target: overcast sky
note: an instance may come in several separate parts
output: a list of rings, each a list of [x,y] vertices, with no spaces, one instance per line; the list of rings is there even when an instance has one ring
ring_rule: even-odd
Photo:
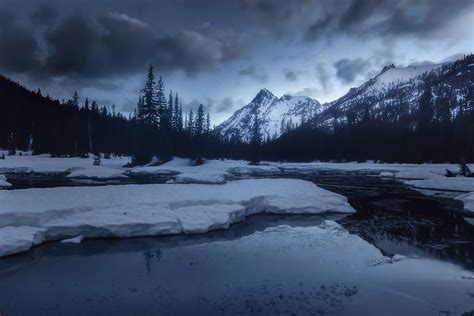
[[[442,61],[457,54],[474,52],[474,0],[468,0],[188,0],[77,0],[71,1],[49,0],[0,0],[0,72],[33,89],[38,88],[56,98],[67,99],[76,89],[82,98],[88,97],[110,107],[114,102],[119,110],[130,112],[135,107],[140,89],[144,83],[147,65],[153,64],[158,74],[163,76],[167,88],[179,93],[187,108],[202,102],[211,113],[215,125],[251,100],[260,89],[265,87],[278,96],[285,94],[298,94],[310,96],[322,102],[331,101],[343,95],[351,87],[359,85],[382,69],[384,65],[392,63],[398,66]]]

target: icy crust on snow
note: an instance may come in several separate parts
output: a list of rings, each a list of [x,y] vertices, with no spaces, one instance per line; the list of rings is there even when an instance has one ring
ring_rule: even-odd
[[[121,170],[96,166],[90,166],[87,168],[80,167],[74,170],[66,177],[73,178],[98,179],[127,179],[128,177],[124,174],[124,170]]]
[[[406,184],[414,187],[422,189],[426,189],[446,191],[450,191],[469,192],[474,191],[474,178],[458,177],[448,178],[447,176],[442,178],[430,178],[422,180],[415,180],[405,181]]]
[[[259,213],[294,214],[314,214],[326,212],[351,213],[356,212],[348,203],[345,197],[320,188],[310,182],[300,180],[282,179],[235,180],[222,185],[182,184],[171,185],[165,184],[88,187],[61,187],[55,188],[0,191],[0,256],[27,250],[32,246],[47,240],[61,240],[82,235],[84,238],[150,236],[185,233],[203,233],[217,229],[226,229],[233,223],[242,221],[246,216]]]
[[[0,228],[0,256],[4,256],[26,251],[32,247],[32,246],[40,244],[44,241],[44,229],[37,227],[24,226],[18,227],[9,226]]]
[[[200,183],[201,184],[222,184],[226,182],[226,179],[224,174],[220,174],[204,173],[205,174],[197,173],[182,173],[184,174],[180,174],[176,175],[175,179],[175,183],[186,184]]]
[[[5,175],[1,175],[0,173],[0,188],[10,187],[11,185],[8,181],[7,183],[7,179]]]
[[[474,212],[474,192],[469,193],[465,194],[464,194],[456,198],[464,203],[464,209],[467,211]]]

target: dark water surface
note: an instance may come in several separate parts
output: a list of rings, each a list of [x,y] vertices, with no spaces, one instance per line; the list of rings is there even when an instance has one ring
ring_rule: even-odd
[[[474,227],[466,222],[459,203],[450,199],[424,196],[395,182],[381,180],[366,174],[334,172],[285,175],[310,180],[327,189],[347,196],[358,213],[345,217],[341,215],[307,216],[282,216],[256,215],[226,230],[203,235],[148,238],[84,240],[80,245],[48,243],[33,249],[28,253],[0,259],[0,315],[232,315],[236,314],[277,315],[461,315],[474,311]]]

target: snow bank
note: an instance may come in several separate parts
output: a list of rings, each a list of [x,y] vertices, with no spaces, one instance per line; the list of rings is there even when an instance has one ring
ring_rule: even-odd
[[[474,178],[458,177],[451,177],[453,178],[444,177],[440,178],[438,177],[421,180],[415,180],[405,181],[405,184],[418,188],[425,189],[451,191],[469,192],[474,191]]]
[[[7,178],[3,175],[0,174],[0,188],[9,187],[12,185],[8,182],[7,183]]]
[[[351,213],[356,212],[348,203],[345,197],[320,188],[310,182],[300,180],[282,179],[235,180],[222,185],[178,184],[127,185],[94,187],[64,187],[40,189],[9,190],[0,192],[0,256],[26,250],[44,240],[60,240],[81,235],[86,238],[105,237],[153,236],[158,235],[186,233],[202,233],[216,229],[224,229],[252,214],[261,213],[294,214],[314,214],[326,212]]]
[[[36,227],[23,226],[19,227],[8,226],[0,228],[0,256],[4,256],[26,251],[35,245],[42,243],[44,240],[44,229]]]
[[[101,168],[124,169],[121,167],[130,161],[130,157],[112,157],[109,159],[102,159],[102,162],[100,166],[93,166],[93,157],[85,158],[76,157],[62,158],[53,158],[48,154],[36,155],[24,154],[21,156],[17,155],[13,156],[6,156],[6,160],[0,160],[0,173],[28,172],[32,171],[37,172],[65,172],[69,169],[74,168],[79,168],[97,170]]]
[[[395,177],[395,173],[393,172],[381,172],[379,175],[380,177],[385,178],[393,178]]]
[[[254,166],[248,165],[249,166],[245,166],[233,167],[229,169],[228,168],[228,172],[241,175],[241,174],[252,175],[260,175],[271,174],[280,173],[281,171],[280,169],[274,166],[258,165]]]
[[[464,209],[467,211],[474,212],[474,192],[469,192],[471,193],[464,194],[456,198],[458,200],[462,201],[464,204]]]
[[[124,179],[129,178],[124,174],[124,170],[119,170],[105,167],[97,166],[90,166],[86,168],[81,167],[73,170],[67,177],[72,178],[77,178],[98,179]]]
[[[222,184],[226,182],[225,174],[199,173],[184,173],[182,174],[178,174],[175,178],[175,183],[188,184],[196,183],[205,184]]]
[[[474,218],[472,218],[464,217],[464,220],[471,225],[474,225]]]

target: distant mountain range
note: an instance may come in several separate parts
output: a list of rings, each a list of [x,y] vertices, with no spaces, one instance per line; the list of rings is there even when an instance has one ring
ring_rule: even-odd
[[[449,87],[450,91],[458,95],[459,100],[468,93],[466,89],[472,90],[474,85],[474,55],[469,55],[455,61],[438,64],[433,64],[420,66],[396,67],[392,64],[385,66],[379,74],[358,87],[350,89],[344,96],[330,103],[320,104],[317,100],[303,96],[292,96],[288,95],[278,98],[266,89],[262,89],[250,103],[237,111],[227,120],[215,128],[214,132],[227,139],[239,139],[245,142],[250,141],[250,133],[253,114],[256,109],[261,123],[261,132],[264,139],[276,139],[289,130],[297,128],[303,123],[312,125],[316,127],[330,127],[337,123],[346,122],[350,117],[356,119],[365,111],[369,111],[372,117],[393,115],[398,116],[405,112],[411,113],[417,109],[419,98],[426,82],[433,87],[433,97],[443,94],[443,88]],[[452,113],[459,111],[464,102],[455,102],[450,105]],[[399,100],[403,100],[402,105]]]

